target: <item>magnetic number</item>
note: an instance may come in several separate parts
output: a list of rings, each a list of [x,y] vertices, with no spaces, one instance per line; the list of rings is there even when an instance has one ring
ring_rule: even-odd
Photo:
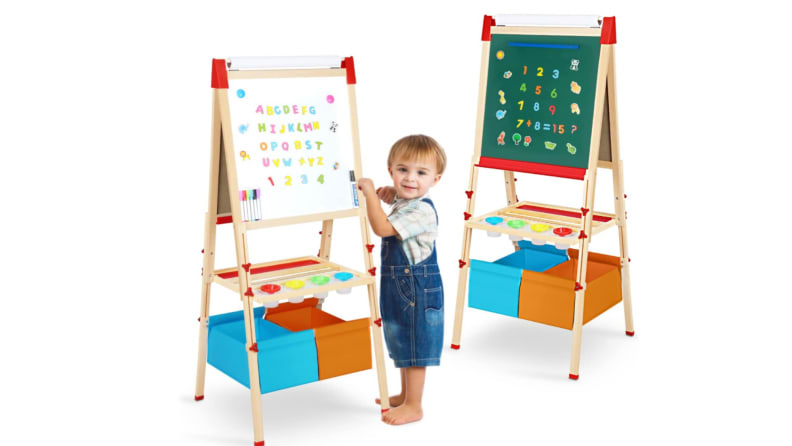
[[[541,128],[541,123],[538,121],[537,121],[534,126],[535,130],[540,130]]]
[[[523,75],[527,74],[527,66],[524,66]]]
[[[538,67],[537,70],[537,77],[543,77],[543,69],[542,67]]]
[[[286,185],[289,186],[291,185],[292,178],[290,177],[292,176],[288,176],[284,177],[286,178]]]
[[[319,176],[317,180],[320,184],[324,184],[324,176],[323,174]]]
[[[303,175],[305,174],[301,175],[301,182],[302,184],[306,184],[308,183],[308,179],[307,175]]]
[[[558,96],[557,89],[553,89],[550,94],[551,98],[556,98]]]
[[[536,95],[540,95],[541,93],[541,85],[537,85],[535,92]]]
[[[521,111],[523,108],[524,101],[518,101],[518,103]]]
[[[539,103],[537,102],[535,102],[533,109],[535,111],[539,111],[540,107]]]
[[[527,91],[526,84],[524,83],[522,83],[521,87],[520,85],[520,90],[521,92],[525,92]]]
[[[520,119],[516,120],[518,121],[516,128],[518,128],[523,124],[524,120]]]
[[[556,107],[554,105],[550,105],[552,106],[549,106],[549,110],[551,113],[551,115],[555,115],[554,114],[556,110]]]
[[[566,131],[564,129],[564,125],[559,125],[553,124],[553,132],[556,133],[562,134]]]
[[[551,76],[555,79],[558,79],[559,75],[559,71],[558,69],[554,69],[553,72],[553,76]]]

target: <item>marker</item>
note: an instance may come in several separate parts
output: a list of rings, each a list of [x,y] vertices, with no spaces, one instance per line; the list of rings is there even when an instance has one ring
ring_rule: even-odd
[[[255,210],[256,216],[256,220],[261,220],[262,218],[261,210],[260,193],[260,189],[256,189],[254,190]]]
[[[240,202],[241,206],[240,207],[242,214],[242,219],[243,221],[247,221],[245,214],[246,214],[244,205],[245,195],[245,191],[241,190],[239,193]]]

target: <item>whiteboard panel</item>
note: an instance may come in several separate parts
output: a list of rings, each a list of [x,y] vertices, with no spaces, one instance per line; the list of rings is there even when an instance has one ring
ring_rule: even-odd
[[[331,77],[245,79],[229,79],[229,102],[235,154],[235,163],[243,221],[255,221],[353,209],[358,207],[348,92],[345,76]]]

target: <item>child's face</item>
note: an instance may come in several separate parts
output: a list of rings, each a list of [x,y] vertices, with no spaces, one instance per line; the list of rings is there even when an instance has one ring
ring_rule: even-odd
[[[418,198],[426,194],[430,188],[436,184],[442,176],[437,173],[436,167],[436,163],[433,158],[410,161],[403,159],[396,159],[388,169],[393,181],[398,197],[408,199]]]

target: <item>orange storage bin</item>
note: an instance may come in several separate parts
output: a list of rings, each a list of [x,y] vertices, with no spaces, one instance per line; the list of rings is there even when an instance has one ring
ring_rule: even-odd
[[[575,288],[578,260],[578,250],[568,249],[569,260],[541,273],[523,270],[521,283],[518,314],[519,318],[567,329],[572,329],[574,320]],[[620,266],[620,258],[591,252],[588,256],[587,271],[587,288],[585,293],[583,323],[585,324],[621,301],[622,297]]]
[[[292,331],[314,330],[317,350],[319,375],[320,380],[369,369],[372,367],[370,332],[368,318],[345,321],[315,307],[316,299],[307,299],[302,304],[281,304],[277,308],[269,309],[266,314],[266,319],[282,327]]]

